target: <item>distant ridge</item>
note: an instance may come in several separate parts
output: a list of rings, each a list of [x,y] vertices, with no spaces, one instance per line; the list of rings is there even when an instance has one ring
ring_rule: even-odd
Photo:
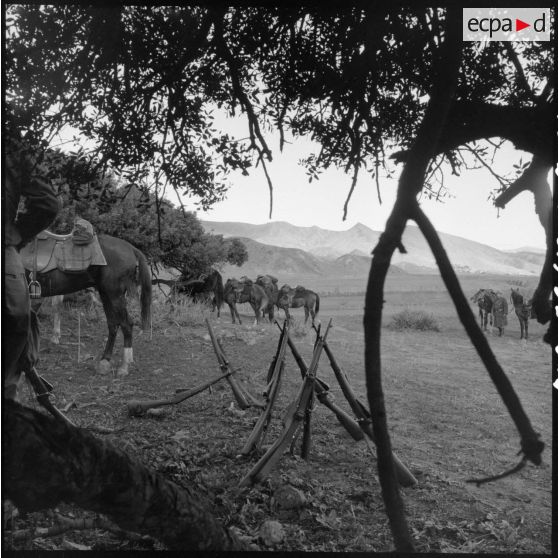
[[[306,273],[361,274],[367,274],[369,270],[371,249],[376,245],[381,233],[359,223],[345,231],[332,231],[315,226],[301,227],[280,221],[259,225],[237,222],[202,221],[205,230],[228,237],[237,237],[248,240],[247,244],[250,258],[246,266],[261,266],[269,262],[278,267],[304,268]],[[458,273],[485,273],[509,275],[536,275],[540,273],[544,260],[544,251],[528,248],[517,251],[502,251],[487,245],[445,233],[440,233],[441,240]],[[414,273],[437,273],[436,263],[429,247],[416,226],[407,226],[402,240],[408,254],[395,253],[393,259],[394,271]]]

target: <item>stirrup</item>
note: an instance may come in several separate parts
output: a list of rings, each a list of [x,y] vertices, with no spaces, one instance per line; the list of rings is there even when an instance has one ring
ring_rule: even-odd
[[[30,280],[28,286],[29,291],[29,295],[31,299],[38,299],[42,297],[41,290],[41,286],[39,282],[35,279],[34,280],[34,275],[32,272],[30,275]]]

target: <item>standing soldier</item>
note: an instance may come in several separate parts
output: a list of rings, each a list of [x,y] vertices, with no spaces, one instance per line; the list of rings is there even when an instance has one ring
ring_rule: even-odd
[[[498,327],[499,335],[500,337],[504,333],[504,329],[507,324],[508,304],[506,299],[502,296],[498,296],[494,301],[492,310],[493,314],[493,321],[494,327]]]
[[[59,209],[58,200],[52,188],[39,175],[39,170],[26,151],[24,145],[11,136],[5,139],[5,151],[2,196],[2,204],[4,208],[4,293],[2,302],[3,324],[3,347],[2,378],[4,386],[4,397],[17,400],[17,390],[23,367],[31,321],[29,292],[24,269],[18,250],[52,222]]]

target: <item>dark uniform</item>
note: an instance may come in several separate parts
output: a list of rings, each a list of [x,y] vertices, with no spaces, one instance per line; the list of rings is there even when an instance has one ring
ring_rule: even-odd
[[[5,389],[4,396],[14,400],[17,396],[17,389],[23,366],[30,327],[30,302],[27,281],[19,253],[19,249],[52,222],[59,209],[58,200],[52,188],[39,175],[39,170],[26,154],[22,144],[13,140],[7,140],[5,149],[4,182],[2,193],[4,212],[4,292],[2,303],[3,326],[2,377]]]
[[[506,298],[499,296],[494,302],[493,306],[494,326],[498,328],[504,328],[507,324],[508,304]]]

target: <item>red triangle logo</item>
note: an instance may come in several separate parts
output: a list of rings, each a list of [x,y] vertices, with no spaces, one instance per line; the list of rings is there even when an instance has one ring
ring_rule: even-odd
[[[516,31],[520,31],[526,28],[531,26],[530,24],[525,22],[521,20],[516,18]]]

